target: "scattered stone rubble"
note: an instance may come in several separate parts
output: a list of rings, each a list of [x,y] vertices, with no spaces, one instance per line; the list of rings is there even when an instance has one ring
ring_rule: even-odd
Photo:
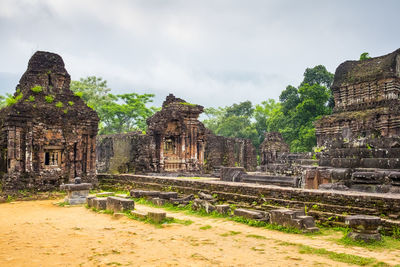
[[[315,222],[313,216],[306,216],[304,210],[296,210],[280,209],[270,211],[270,222],[274,224],[282,225],[286,227],[291,227],[299,229],[305,232],[316,232],[320,230],[315,226]]]
[[[376,216],[360,215],[354,215],[345,217],[345,222],[351,229],[347,236],[354,240],[367,242],[376,241],[381,241],[381,236],[379,232],[379,228],[381,225],[381,218]]]

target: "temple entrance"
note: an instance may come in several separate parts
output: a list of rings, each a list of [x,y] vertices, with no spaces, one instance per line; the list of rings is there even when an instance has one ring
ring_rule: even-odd
[[[169,136],[164,139],[164,148],[163,146],[164,154],[164,169],[167,171],[178,171],[184,169],[184,165],[183,164],[184,162],[180,156],[179,150],[178,147],[178,137],[173,136]]]

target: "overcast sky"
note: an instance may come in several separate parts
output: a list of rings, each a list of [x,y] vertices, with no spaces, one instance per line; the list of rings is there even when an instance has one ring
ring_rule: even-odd
[[[14,91],[20,77],[26,69],[29,58],[38,49],[57,53],[61,55],[73,80],[92,75],[103,77],[115,94],[132,92],[157,94],[155,104],[159,105],[169,92],[190,102],[207,106],[225,106],[247,100],[258,103],[269,98],[278,99],[280,92],[289,84],[297,86],[301,81],[305,68],[321,64],[333,73],[340,63],[349,59],[358,59],[361,52],[369,52],[372,57],[389,53],[400,47],[400,1],[379,0],[375,1],[359,0],[330,1],[316,0],[311,1],[225,0],[140,0],[136,1],[82,0],[47,0],[40,1],[0,0],[0,94]]]

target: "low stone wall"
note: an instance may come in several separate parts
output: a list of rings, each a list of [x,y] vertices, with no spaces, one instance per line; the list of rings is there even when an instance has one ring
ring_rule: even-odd
[[[329,222],[334,225],[344,225],[344,218],[350,214],[360,214],[381,216],[384,228],[390,232],[393,226],[400,227],[400,194],[377,194],[354,192],[346,192],[328,191],[281,187],[269,185],[262,185],[232,182],[196,180],[188,178],[177,178],[153,176],[122,174],[118,175],[103,174],[99,174],[98,177],[100,185],[103,189],[108,189],[129,190],[133,188],[176,191],[183,194],[196,194],[200,191],[214,195],[218,200],[225,201],[229,203],[235,203],[237,207],[251,208],[268,211],[278,207],[301,208],[307,207],[307,214],[312,216],[322,222]]]

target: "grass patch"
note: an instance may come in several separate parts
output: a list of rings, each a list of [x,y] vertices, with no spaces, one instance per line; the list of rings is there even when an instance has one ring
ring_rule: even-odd
[[[382,240],[380,241],[370,241],[372,242],[357,241],[353,240],[345,235],[340,239],[339,240],[335,240],[338,244],[346,246],[354,246],[366,248],[372,250],[380,250],[384,249],[395,250],[400,250],[400,240],[387,236],[382,236]]]
[[[326,250],[327,249],[319,248],[319,249],[304,245],[298,245],[299,247],[299,253],[304,254],[310,254],[322,256],[329,258],[332,260],[345,263],[357,265],[362,266],[370,266],[379,262],[374,258],[364,257],[343,253],[338,253]]]
[[[212,226],[210,225],[206,225],[199,228],[201,230],[207,230],[212,228]]]
[[[250,234],[245,237],[248,237],[258,239],[268,239],[266,237],[254,234]]]
[[[236,231],[230,231],[228,232],[220,235],[224,237],[237,235],[241,233],[242,232]]]

